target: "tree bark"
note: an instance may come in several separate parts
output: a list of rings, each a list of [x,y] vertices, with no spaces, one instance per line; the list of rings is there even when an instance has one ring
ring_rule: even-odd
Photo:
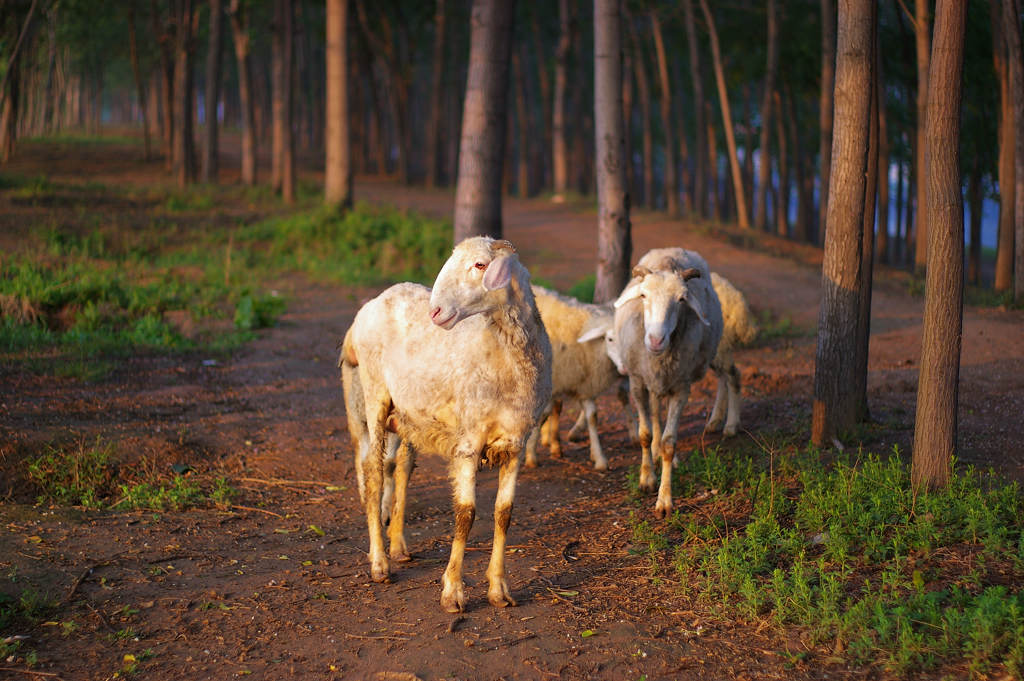
[[[637,37],[635,27],[629,14],[627,6],[623,5],[624,20],[629,24],[631,43],[634,52],[633,63],[637,86],[641,120],[643,168],[642,179],[643,184],[640,204],[649,208],[653,207],[654,197],[653,187],[654,183],[653,142],[650,87],[645,63],[644,52]]]
[[[203,155],[201,173],[201,180],[205,183],[216,183],[219,171],[219,155],[218,134],[219,130],[218,111],[221,89],[220,85],[222,60],[223,30],[222,0],[209,0],[210,15],[206,72],[205,113],[206,124],[203,140]]]
[[[783,122],[784,118],[780,91],[778,89],[773,93],[774,115],[779,150],[778,159],[778,173],[779,179],[777,196],[775,204],[776,232],[778,236],[786,238],[789,234],[790,178],[790,165],[788,159],[788,149],[786,133]]]
[[[927,129],[927,113],[929,78],[930,43],[931,23],[929,13],[929,0],[915,0],[915,41],[917,57],[918,88],[917,95],[917,177],[916,190],[917,209],[914,233],[915,245],[914,270],[919,273],[923,271],[927,263],[928,232],[927,211],[923,208],[927,205],[928,171],[925,150],[928,143],[925,137]]]
[[[540,93],[542,118],[541,127],[543,131],[543,151],[540,157],[541,163],[538,174],[538,187],[549,188],[552,176],[551,156],[553,148],[552,127],[553,120],[552,93],[551,79],[549,75],[542,36],[537,17],[541,10],[535,9],[531,14],[531,22],[538,81]]]
[[[859,396],[850,387],[856,385],[856,332],[860,308],[862,279],[861,268],[872,77],[871,69],[872,53],[871,43],[874,0],[840,0],[838,15],[835,102],[835,127],[833,137],[827,223],[825,233],[821,300],[819,316],[812,418],[812,440],[816,446],[824,446],[852,427],[858,419]]]
[[[694,96],[694,110],[696,130],[695,139],[696,150],[694,185],[694,209],[699,216],[705,217],[709,216],[708,201],[709,167],[704,151],[707,147],[705,116],[703,85],[693,11],[692,0],[683,0],[684,18],[688,44],[690,72]]]
[[[725,80],[716,27],[706,0],[700,0],[700,2],[709,32],[715,74],[717,84],[731,170],[736,204],[737,218],[740,227],[746,229],[750,227],[744,190],[735,139],[727,90]]]
[[[960,119],[966,4],[960,0],[938,0],[936,6],[934,38],[928,82],[929,88],[927,127],[927,215],[929,236],[921,364],[917,402],[912,463],[912,481],[915,489],[944,487],[949,481],[952,458],[956,452],[958,391],[963,304],[963,213],[959,159]]]
[[[1013,295],[1016,302],[1024,301],[1024,52],[1022,48],[1019,0],[1004,0],[1004,34],[1007,44],[1008,69],[1014,134],[1014,165],[1015,171],[1014,194],[1014,278]]]
[[[500,238],[502,234],[501,195],[507,109],[506,102],[508,89],[511,30],[514,2],[503,0],[474,0],[471,12],[470,58],[464,106],[454,218],[454,239],[456,244],[469,236],[482,235]]]
[[[633,75],[632,50],[623,45],[622,82],[623,115],[624,133],[624,161],[626,177],[626,188],[632,198],[634,195],[635,189],[633,157],[632,127],[634,98],[633,87]],[[627,20],[624,11],[619,22]]]
[[[568,165],[568,149],[566,123],[566,114],[568,75],[568,62],[572,41],[572,30],[570,8],[570,0],[559,0],[560,35],[555,52],[554,88],[552,111],[552,155],[554,200],[563,200],[568,189],[569,176]]]
[[[135,22],[135,5],[134,1],[128,4],[129,44],[130,58],[136,90],[138,105],[142,115],[144,138],[144,160],[149,161],[151,157],[151,147],[149,121],[147,113],[147,101],[144,83],[139,62],[137,39],[137,32]]]
[[[705,122],[707,130],[706,137],[708,145],[708,161],[709,171],[708,176],[710,188],[709,201],[713,204],[709,212],[715,221],[721,222],[724,218],[723,209],[723,199],[719,188],[717,138],[715,131],[711,105],[710,101],[705,101],[703,107],[705,111]]]
[[[666,202],[666,210],[670,217],[677,217],[679,213],[679,185],[677,177],[677,162],[675,152],[673,121],[671,107],[672,96],[667,59],[660,22],[656,10],[652,9],[649,14],[651,22],[658,68],[660,91],[660,97],[659,101],[665,146],[664,187]]]
[[[153,33],[159,45],[162,108],[164,113],[163,136],[163,151],[167,170],[173,170],[174,163],[175,105],[174,87],[175,79],[175,37],[171,29],[176,24],[173,9],[163,29],[160,25],[160,15],[157,0],[151,0],[152,23]]]
[[[525,74],[521,59],[518,51],[514,50],[512,55],[514,74],[514,89],[516,104],[517,132],[517,177],[516,181],[518,195],[522,198],[529,197],[529,128],[525,82]]]
[[[769,147],[773,104],[773,96],[775,92],[775,81],[778,59],[778,35],[775,5],[775,0],[767,0],[767,60],[761,109],[761,125],[759,145],[760,155],[758,167],[758,181],[756,186],[755,209],[755,227],[760,230],[764,230],[768,227],[767,204],[767,189],[771,181],[771,156]]]
[[[836,0],[821,0],[822,44],[821,88],[820,97],[819,122],[820,143],[819,148],[820,167],[819,208],[819,226],[818,243],[824,243],[828,212],[829,191],[831,184],[831,156],[833,145],[834,105],[836,62]]]
[[[175,78],[174,121],[175,125],[173,159],[174,175],[179,186],[184,187],[196,181],[196,170],[195,147],[193,132],[194,91],[192,69],[193,38],[192,34],[193,12],[193,0],[182,0],[179,9],[176,31],[175,61],[174,74]]]
[[[279,154],[277,163],[281,195],[286,202],[292,203],[295,199],[294,137],[293,130],[294,98],[294,13],[293,0],[275,0],[278,21],[276,27],[277,42],[281,51],[276,60],[277,86],[273,94],[275,127],[275,151]]]
[[[598,204],[598,256],[594,300],[599,303],[614,300],[624,288],[629,278],[632,252],[629,197],[625,169],[625,133],[623,121],[622,82],[622,56],[620,14],[620,0],[594,0],[595,63],[595,137]]]
[[[440,158],[442,105],[443,87],[446,5],[445,0],[436,0],[434,19],[434,39],[432,65],[432,85],[430,93],[430,115],[427,133],[427,153],[426,182],[428,187],[437,187],[440,183]]]
[[[870,66],[872,75],[869,86],[870,95],[868,154],[865,181],[859,291],[860,295],[856,334],[855,379],[854,390],[857,401],[857,421],[862,422],[869,420],[870,414],[867,396],[867,390],[874,255],[876,214],[876,200],[879,182],[879,99],[880,93],[878,75],[877,0],[871,0],[871,27]]]
[[[998,237],[993,289],[996,293],[1010,290],[1013,284],[1015,188],[1015,134],[1012,102],[1010,96],[1010,86],[1009,71],[1006,56],[1007,42],[1003,34],[1003,0],[992,0],[993,59],[999,85],[998,179],[999,199]]]
[[[348,23],[348,0],[326,0],[326,122],[325,203],[344,211],[351,206],[353,197],[353,180],[351,162],[348,95],[347,27]]]
[[[888,231],[890,202],[889,167],[890,163],[885,88],[880,50],[880,41],[876,35],[876,53],[875,58],[877,115],[878,125],[878,218],[876,256],[877,262],[888,263],[889,237]]]
[[[248,32],[248,17],[240,0],[231,0],[229,14],[232,27],[232,34],[237,65],[239,94],[241,113],[241,167],[240,171],[242,183],[248,186],[255,186],[257,177],[255,107],[252,82],[251,67],[250,44]]]

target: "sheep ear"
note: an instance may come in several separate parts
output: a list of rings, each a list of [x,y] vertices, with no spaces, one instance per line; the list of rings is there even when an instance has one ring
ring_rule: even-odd
[[[640,288],[640,284],[643,283],[639,281],[629,286],[620,294],[619,298],[615,301],[614,306],[617,310],[619,308],[628,302],[639,297],[641,293]]]
[[[490,291],[506,287],[510,283],[512,272],[512,265],[515,255],[504,255],[496,258],[489,263],[483,275],[483,285],[486,290]]]
[[[583,326],[580,335],[577,339],[577,343],[586,343],[603,337],[612,326],[613,321],[611,315],[607,314],[602,314],[588,319]]]
[[[686,301],[688,305],[696,314],[701,322],[706,326],[710,326],[710,323],[705,316],[699,302],[694,299],[692,295],[686,296]]]

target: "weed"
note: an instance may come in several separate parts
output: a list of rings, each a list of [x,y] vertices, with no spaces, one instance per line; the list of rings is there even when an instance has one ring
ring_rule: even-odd
[[[46,453],[29,461],[28,466],[28,478],[42,490],[39,501],[51,500],[64,505],[78,505],[94,509],[101,508],[103,498],[108,493],[114,473],[108,465],[111,453],[111,445],[102,445],[98,438],[94,446],[87,446],[80,442],[74,450],[64,452],[48,445]]]
[[[175,475],[169,485],[148,481],[141,482],[134,484],[124,484],[120,486],[120,499],[113,504],[113,508],[121,510],[180,510],[194,505],[202,499],[202,492],[198,485],[188,480],[184,476]]]

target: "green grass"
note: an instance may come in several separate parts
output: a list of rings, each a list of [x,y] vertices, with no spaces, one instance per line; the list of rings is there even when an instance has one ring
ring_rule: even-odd
[[[949,666],[962,666],[973,678],[1001,671],[1020,679],[1024,673],[1024,505],[1018,486],[970,469],[958,472],[945,490],[915,494],[910,486],[909,471],[896,452],[886,458],[870,455],[824,465],[814,451],[774,458],[769,471],[760,470],[753,457],[714,450],[692,453],[673,480],[681,498],[713,490],[714,495],[694,512],[678,512],[660,529],[633,517],[634,541],[645,547],[657,569],[678,579],[679,587],[727,617],[766,622],[780,629],[796,626],[813,645],[830,650],[837,659],[902,675]]]

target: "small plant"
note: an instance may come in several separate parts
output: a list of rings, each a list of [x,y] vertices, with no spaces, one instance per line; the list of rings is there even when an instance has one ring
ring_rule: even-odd
[[[596,276],[593,274],[588,274],[571,286],[568,292],[569,295],[583,302],[592,303],[594,299],[594,294],[596,283]]]
[[[28,477],[43,491],[39,498],[40,503],[51,500],[60,504],[82,506],[93,509],[101,508],[112,483],[112,469],[108,466],[112,449],[110,445],[103,445],[98,438],[92,447],[80,442],[75,450],[63,451],[49,446],[46,453],[30,461],[28,465]]]
[[[225,509],[230,507],[233,499],[238,496],[239,492],[228,483],[226,477],[218,477],[214,482],[214,486],[209,494],[209,498],[218,508]]]
[[[121,510],[181,510],[194,505],[202,499],[202,492],[198,485],[188,480],[184,476],[175,475],[168,486],[160,482],[147,481],[131,484],[124,484],[120,486],[120,499],[112,507]]]

